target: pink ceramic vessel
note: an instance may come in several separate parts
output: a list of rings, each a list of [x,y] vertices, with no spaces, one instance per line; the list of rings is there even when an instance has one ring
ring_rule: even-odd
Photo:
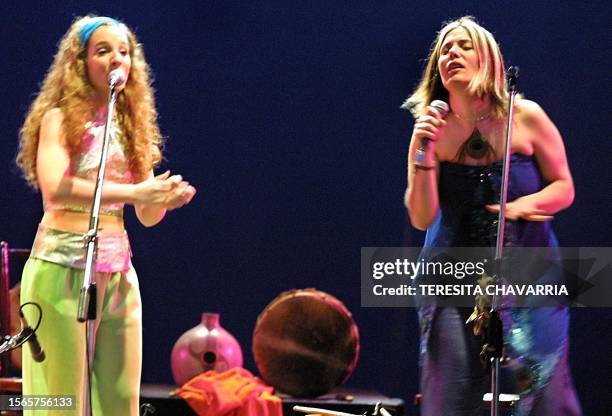
[[[177,385],[182,385],[194,377],[209,370],[214,370],[220,373],[235,367],[242,367],[243,363],[242,349],[236,339],[220,325],[219,314],[215,313],[203,313],[201,323],[195,327],[187,331],[176,341],[171,354],[171,366],[174,379]]]

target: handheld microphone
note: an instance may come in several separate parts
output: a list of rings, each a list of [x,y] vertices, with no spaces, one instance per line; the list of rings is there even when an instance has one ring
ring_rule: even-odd
[[[430,139],[424,137],[421,141],[421,146],[416,150],[415,161],[416,165],[422,165],[424,161],[427,148]],[[430,106],[437,110],[440,114],[440,119],[444,119],[450,110],[449,105],[445,102],[441,100],[433,100],[430,104]]]
[[[450,110],[449,106],[445,101],[439,100],[433,100],[430,104],[430,106],[437,110],[440,114],[442,119],[444,119]]]
[[[30,345],[30,349],[32,357],[36,362],[42,362],[46,358],[45,354],[38,341],[35,332],[29,325],[23,313],[20,310],[20,318],[22,322],[22,332],[18,335],[21,341],[27,338]]]
[[[123,84],[125,81],[125,75],[122,69],[120,68],[116,68],[118,69],[113,70],[109,73],[108,80],[109,86],[112,90],[113,89],[117,86]]]

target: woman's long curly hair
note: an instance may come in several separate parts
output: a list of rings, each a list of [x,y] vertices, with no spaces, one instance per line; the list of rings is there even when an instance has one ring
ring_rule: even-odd
[[[94,16],[87,16],[76,19],[59,43],[58,50],[43,82],[41,89],[30,108],[20,132],[20,143],[16,163],[22,170],[27,181],[34,187],[38,188],[36,171],[38,146],[41,121],[46,112],[54,108],[59,108],[63,114],[64,145],[71,157],[79,152],[86,123],[95,117],[94,91],[87,75],[87,45],[82,45],[79,33],[80,28]],[[157,121],[154,92],[151,83],[151,74],[141,46],[133,33],[128,27],[121,23],[127,33],[131,63],[131,68],[128,80],[123,90],[118,94],[116,108],[117,120],[126,138],[128,156],[131,170],[137,182],[147,179],[150,170],[160,162],[161,156],[162,139]]]

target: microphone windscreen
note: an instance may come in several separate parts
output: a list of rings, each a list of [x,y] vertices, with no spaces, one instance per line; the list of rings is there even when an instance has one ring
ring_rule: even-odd
[[[109,85],[114,86],[123,84],[125,81],[125,75],[122,69],[121,68],[117,68],[109,73],[108,82],[109,80]]]
[[[445,101],[439,100],[433,100],[430,104],[430,106],[436,109],[440,114],[442,118],[445,118],[448,113],[450,110],[449,106]]]

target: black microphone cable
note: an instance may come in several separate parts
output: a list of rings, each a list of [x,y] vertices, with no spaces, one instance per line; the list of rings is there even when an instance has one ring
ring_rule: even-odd
[[[33,359],[37,362],[42,362],[45,358],[45,354],[38,341],[36,334],[42,320],[43,313],[41,308],[36,302],[26,302],[20,306],[19,311],[20,318],[23,326],[21,335],[23,338],[18,345],[22,345],[28,341],[30,344],[30,348]],[[32,305],[37,308],[39,313],[36,325],[34,329],[30,327],[28,322],[24,315],[22,309],[28,305]]]
[[[44,360],[45,356],[35,336],[35,334],[39,327],[42,320],[43,313],[41,308],[36,302],[26,302],[19,307],[19,314],[22,321],[22,326],[26,326],[16,335],[12,336],[6,336],[4,340],[5,341],[0,347],[1,351],[0,353],[5,353],[20,347],[25,343],[29,341],[35,341],[35,345],[31,347],[34,360],[40,362]],[[32,305],[38,309],[39,315],[35,328],[33,330],[28,324],[22,311],[25,306]]]

